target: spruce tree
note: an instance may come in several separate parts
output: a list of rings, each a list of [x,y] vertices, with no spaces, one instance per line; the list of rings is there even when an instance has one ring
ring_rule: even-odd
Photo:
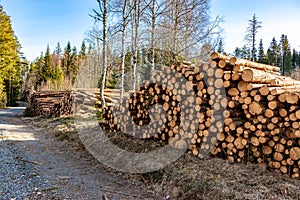
[[[299,66],[298,60],[299,62],[299,56],[298,52],[294,49],[293,48],[292,59],[292,64],[293,70]]]
[[[77,50],[75,46],[74,46],[72,50],[72,54],[71,54],[69,72],[71,83],[74,84],[76,79],[77,73],[79,68],[79,64]]]
[[[46,82],[51,79],[53,78],[53,76],[51,64],[51,60],[50,49],[49,45],[47,45],[47,48],[45,53],[44,60],[42,67],[42,75],[44,82]]]
[[[268,58],[265,53],[264,51],[263,42],[261,38],[258,49],[258,62],[261,63],[268,64]]]
[[[224,46],[223,41],[221,38],[218,43],[218,44],[217,48],[218,46],[217,52],[224,54],[225,53],[224,50]]]
[[[67,44],[67,45],[64,50],[63,64],[63,68],[64,74],[66,78],[70,78],[70,70],[71,58],[71,54],[72,48],[71,50],[71,45],[70,40]]]
[[[259,30],[261,27],[262,22],[258,20],[254,13],[252,20],[248,20],[249,22],[249,27],[248,25],[245,37],[245,40],[249,46],[250,47],[250,51],[251,59],[252,61],[256,61],[256,36],[258,32],[258,28]]]
[[[18,41],[16,37],[12,28],[10,17],[6,13],[1,4],[0,6],[0,64],[0,107],[5,106],[4,104],[9,105],[14,105],[15,100],[19,97],[20,90],[21,76],[21,69],[22,63],[20,57],[20,50],[21,46]]]
[[[85,60],[86,54],[86,46],[84,41],[83,41],[81,46],[81,50],[79,54],[81,61]]]
[[[274,36],[267,51],[267,55],[269,62],[269,64],[276,66],[281,66],[279,65],[281,56],[280,55],[280,46],[278,45],[276,40]]]
[[[281,65],[282,73],[284,74],[288,74],[292,69],[292,64],[291,51],[289,43],[287,37],[287,35],[282,34],[280,43],[281,47],[282,62]]]

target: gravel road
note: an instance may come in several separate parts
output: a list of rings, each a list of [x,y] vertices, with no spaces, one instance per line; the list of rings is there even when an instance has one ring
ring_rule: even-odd
[[[24,108],[11,108],[7,109],[0,109],[0,199],[10,200],[15,199],[105,199],[104,196],[108,199],[156,199],[151,192],[147,190],[141,182],[132,182],[124,180],[120,174],[111,171],[95,161],[83,156],[79,153],[70,150],[67,145],[60,144],[54,137],[42,128],[36,128],[27,124],[28,122],[19,116],[24,110]]]

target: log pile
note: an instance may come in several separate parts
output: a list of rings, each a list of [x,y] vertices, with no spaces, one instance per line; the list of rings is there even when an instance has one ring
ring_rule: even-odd
[[[36,92],[28,91],[27,96],[28,107],[27,107],[26,111],[26,115],[29,116],[36,116],[55,117],[59,117],[63,115],[69,115],[73,113],[73,92],[71,91],[42,91]]]
[[[217,53],[212,53],[212,60],[218,63],[226,62],[226,65],[232,70],[226,71],[232,76],[227,80],[231,83],[224,86],[227,92],[229,116],[224,121],[225,124],[222,138],[218,138],[219,142],[212,152],[213,155],[222,154],[228,158],[229,162],[236,162],[251,161],[266,165],[270,168],[292,177],[299,178],[300,134],[299,126],[300,122],[299,98],[300,92],[299,88],[300,82],[279,74],[279,68],[273,66],[265,65],[231,57],[227,57]]]
[[[300,170],[300,82],[281,75],[278,67],[253,62],[224,55],[214,52],[211,56],[211,62],[197,65],[185,64],[176,65],[164,70],[164,73],[154,72],[150,82],[146,82],[136,91],[131,94],[130,99],[122,101],[116,106],[110,106],[105,109],[104,115],[111,130],[115,132],[122,131],[144,139],[152,136],[168,143],[175,141],[175,147],[188,147],[189,153],[202,158],[209,153],[213,156],[226,157],[229,162],[253,162],[265,165],[269,168],[295,178],[299,178]],[[173,69],[177,73],[172,73]]]

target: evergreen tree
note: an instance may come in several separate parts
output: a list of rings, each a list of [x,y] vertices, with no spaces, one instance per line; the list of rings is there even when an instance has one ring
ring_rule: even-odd
[[[52,72],[51,61],[50,48],[48,44],[47,47],[44,58],[44,61],[42,66],[42,70],[41,74],[42,72],[43,81],[46,82],[54,77],[52,77]]]
[[[299,67],[299,56],[298,52],[294,49],[293,48],[292,59],[292,64],[294,70],[296,68]]]
[[[55,53],[58,55],[60,55],[62,52],[61,46],[59,42],[58,41],[57,46],[55,50]]]
[[[111,70],[112,71],[110,76],[107,81],[106,86],[108,88],[112,88],[112,89],[116,88],[116,84],[118,83],[119,77],[119,73],[117,69],[113,67]]]
[[[278,45],[276,40],[274,36],[267,51],[267,55],[269,62],[269,64],[276,66],[281,66],[279,65],[280,61],[280,46]]]
[[[221,38],[218,43],[218,47],[217,52],[224,54],[224,46],[223,41]]]
[[[72,50],[71,58],[70,58],[69,75],[72,85],[73,84],[75,83],[76,78],[79,67],[79,64],[77,50],[75,46],[74,46]]]
[[[10,17],[6,13],[1,4],[0,6],[0,64],[0,107],[5,106],[5,102],[7,101],[7,105],[14,105],[15,100],[19,97],[20,90],[21,76],[21,69],[22,63],[20,57],[21,53],[20,50],[21,46],[18,41],[16,37],[12,28]]]
[[[261,39],[259,44],[258,51],[258,62],[262,63],[263,59],[265,55],[264,56],[264,51],[262,39]]]
[[[268,64],[268,58],[265,53],[264,51],[263,42],[261,38],[258,49],[258,62],[261,63]]]
[[[287,35],[282,34],[280,43],[281,47],[282,63],[281,67],[283,75],[284,74],[288,74],[292,69],[292,56],[290,46],[287,37]]]
[[[254,13],[252,20],[248,20],[249,22],[249,27],[248,25],[245,37],[245,40],[249,46],[250,48],[251,55],[251,59],[252,61],[256,61],[256,50],[257,52],[255,45],[256,47],[256,36],[258,32],[258,28],[259,29],[261,28],[261,24],[262,22],[257,20],[257,19]]]
[[[53,72],[54,74],[54,79],[56,80],[60,80],[64,79],[64,75],[62,69],[62,51],[60,43],[58,42],[54,52],[55,56],[53,56],[54,62],[53,60],[54,64],[54,70],[53,68],[54,72]]]
[[[84,41],[83,41],[81,46],[81,50],[79,54],[81,60],[84,60],[86,56],[86,46]]]
[[[41,55],[37,58],[35,62],[35,66],[36,66],[34,71],[33,72],[36,76],[35,89],[39,86],[44,82],[45,82],[45,81],[42,71],[44,60],[43,52],[41,52]]]
[[[70,40],[67,44],[67,45],[64,50],[63,63],[63,69],[65,77],[70,79],[70,70],[71,58],[71,54],[72,48],[71,50],[71,45]]]
[[[242,50],[238,47],[236,47],[233,53],[235,57],[240,58],[241,56],[241,54]]]
[[[146,64],[148,62],[147,57],[147,48],[142,48],[141,53],[141,64]]]

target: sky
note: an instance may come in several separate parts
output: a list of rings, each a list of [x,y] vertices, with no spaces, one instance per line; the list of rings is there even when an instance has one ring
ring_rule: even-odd
[[[22,51],[28,60],[33,60],[39,56],[46,48],[48,44],[53,51],[59,41],[63,49],[66,45],[69,40],[72,46],[76,46],[79,49],[84,38],[84,33],[92,27],[94,20],[87,15],[92,14],[92,9],[97,7],[97,0],[0,0],[0,1],[6,12],[11,18],[14,31],[22,47]],[[225,20],[221,25],[223,29],[224,48],[227,53],[232,53],[236,47],[241,47],[245,44],[244,37],[248,24],[248,20],[252,19],[254,13],[258,20],[262,22],[262,28],[258,30],[257,39],[257,44],[262,38],[265,49],[268,48],[273,36],[279,42],[281,34],[286,34],[292,49],[300,50],[300,0],[211,0],[211,14],[212,18],[219,16]]]
[[[51,50],[54,50],[59,41],[62,48],[66,46],[68,41],[78,49],[80,49],[84,36],[85,32],[93,26],[94,20],[88,15],[92,13],[92,8],[97,8],[97,0],[0,0],[0,2],[6,12],[11,18],[12,22],[12,26],[19,41],[22,47],[21,51],[25,54],[26,58],[31,61],[40,56],[42,51],[45,52],[47,45],[49,44]]]
[[[282,34],[287,35],[288,40],[292,49],[299,51],[300,49],[300,0],[212,0],[211,13],[213,17],[219,16],[223,17],[224,21],[222,25],[224,29],[223,35],[225,43],[225,51],[228,53],[232,53],[236,47],[242,47],[245,43],[244,38],[246,30],[249,24],[248,20],[252,19],[254,14],[258,20],[262,22],[261,27],[258,31],[256,38],[257,48],[260,39],[262,39],[265,51],[268,48],[274,36],[278,43]]]

